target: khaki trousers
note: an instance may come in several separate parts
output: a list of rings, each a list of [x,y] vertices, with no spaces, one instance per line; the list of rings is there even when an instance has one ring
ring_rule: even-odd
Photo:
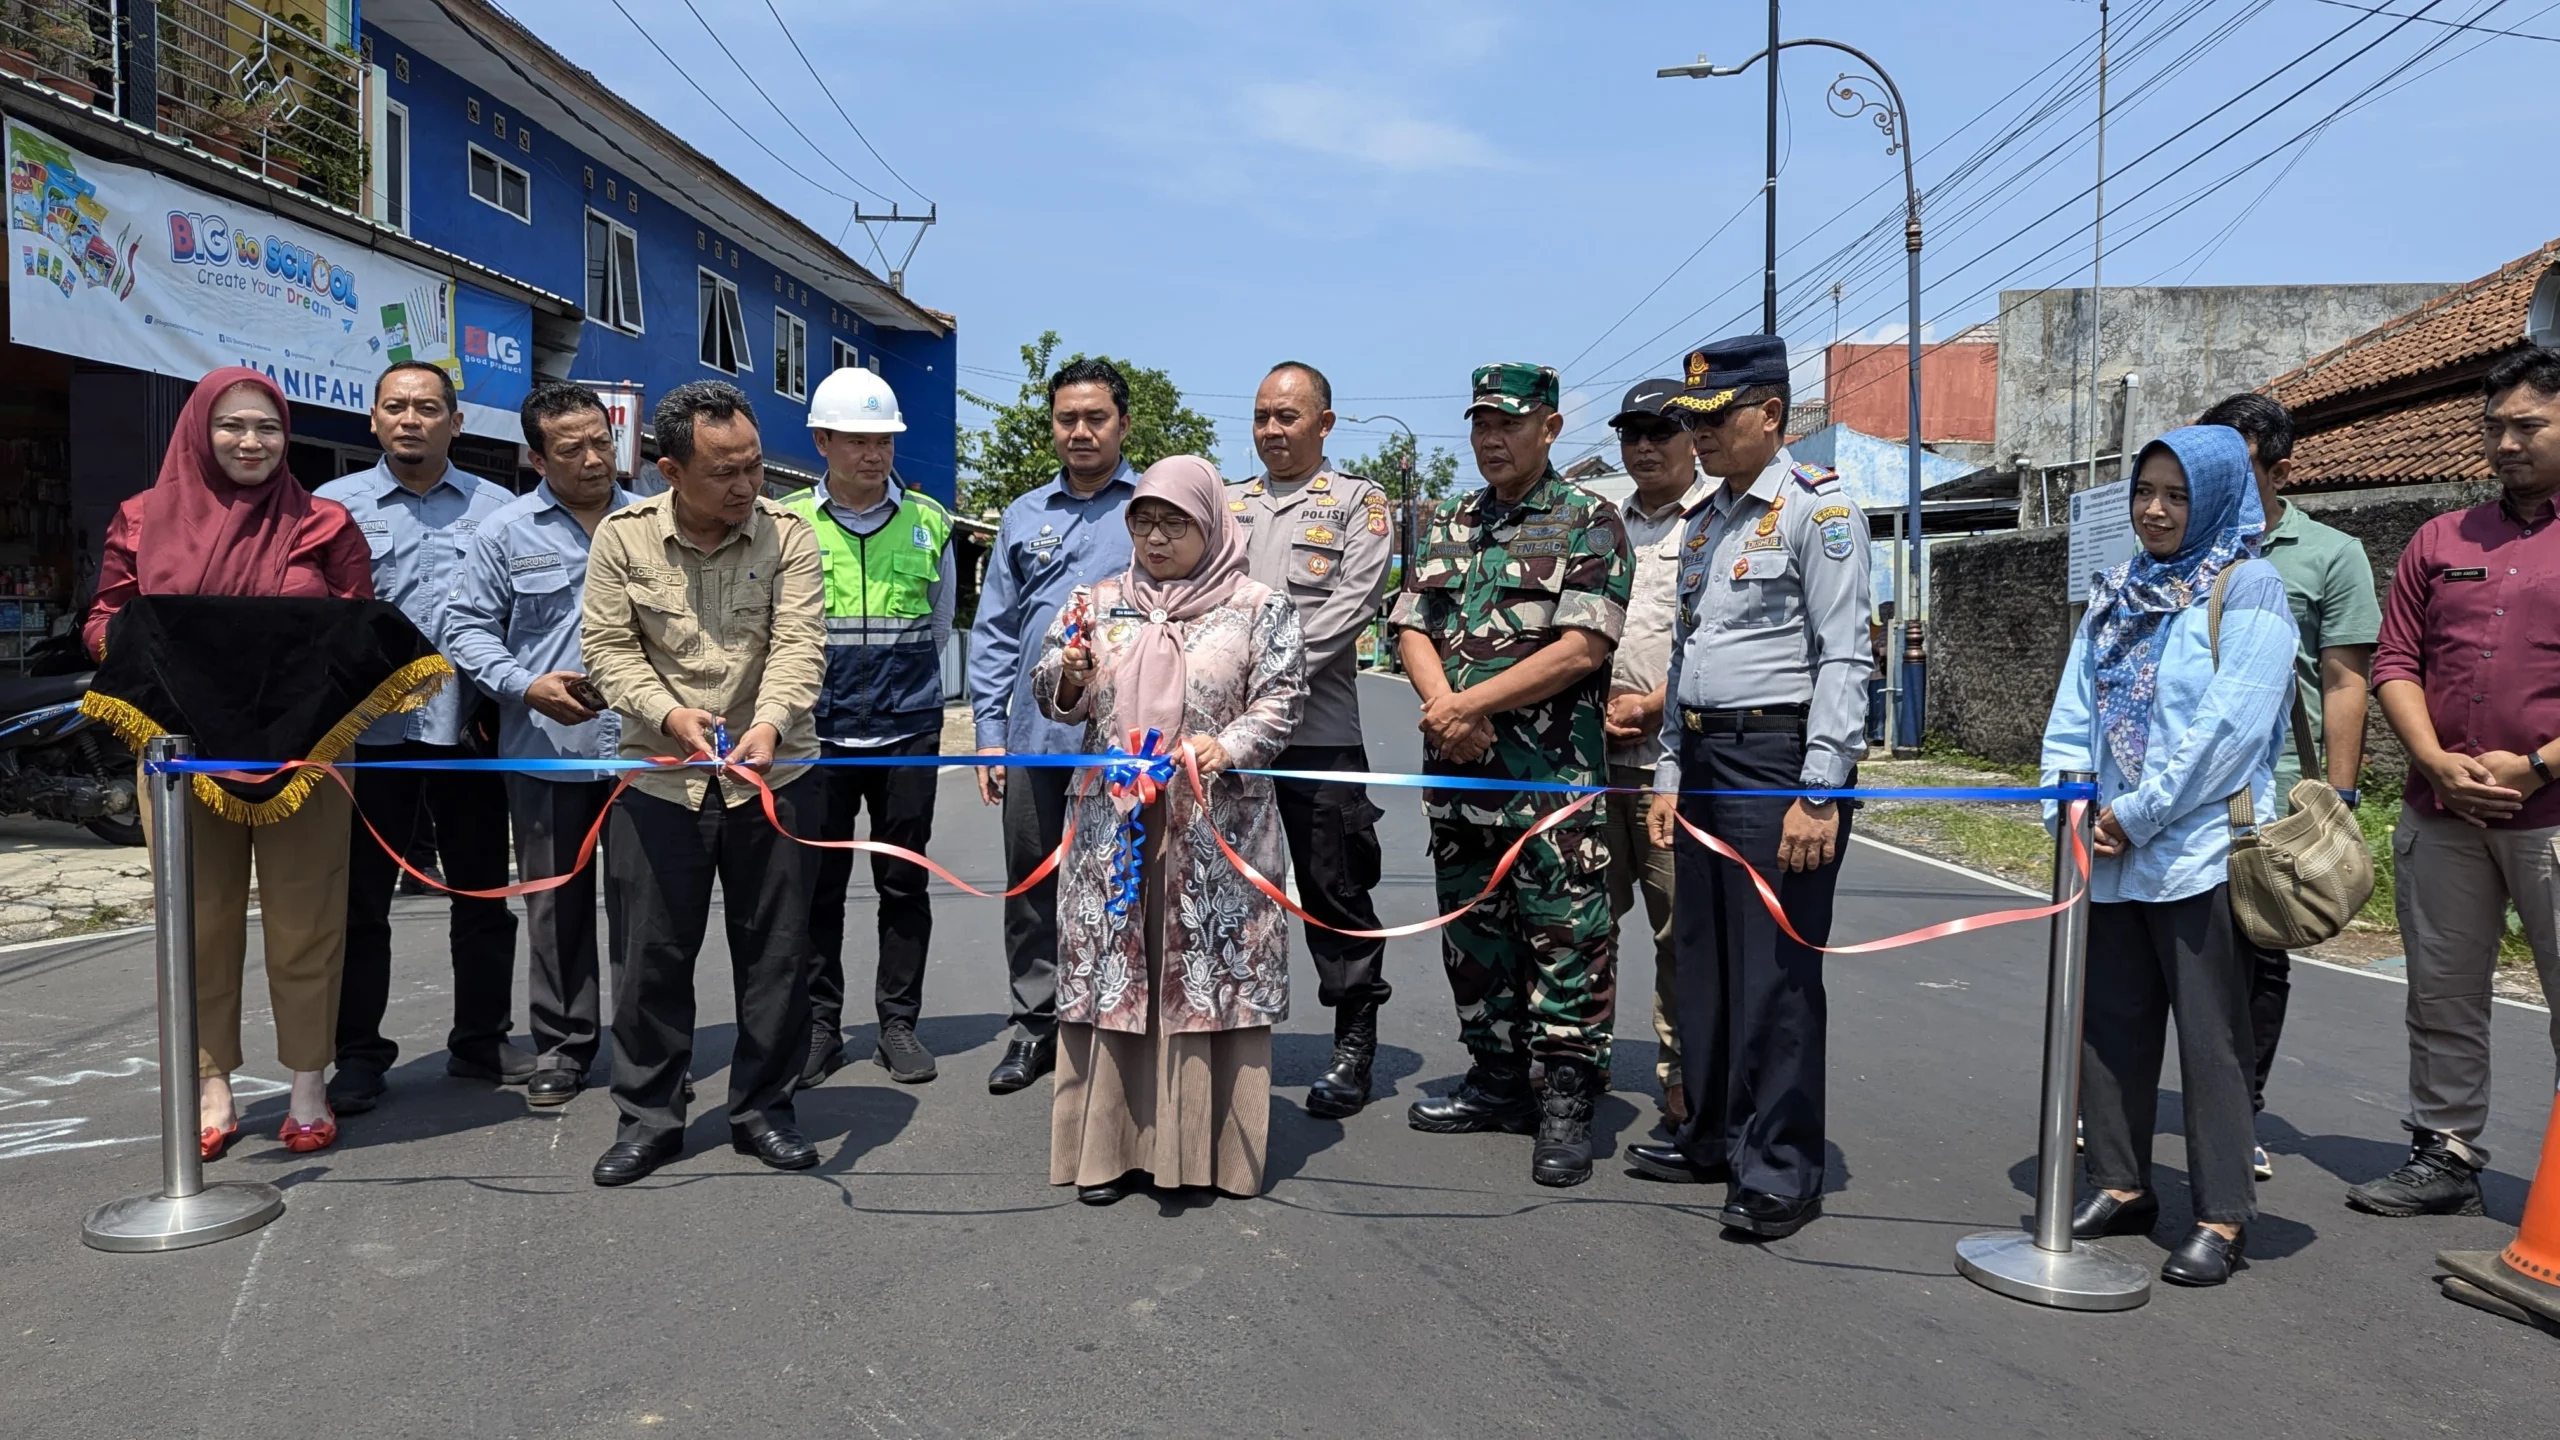
[[[2547,995],[2560,987],[2560,828],[2481,829],[2441,813],[2422,813],[2404,804],[2393,839],[2396,867],[2396,908],[2403,935],[2409,990],[2405,1011],[2410,1053],[2411,1129],[2446,1134],[2475,1164],[2486,1165],[2489,1153],[2476,1142],[2487,1126],[2492,987],[2507,905],[2514,904]],[[2555,1055],[2560,1055],[2560,1016],[2552,1025]]]
[[[336,1017],[345,950],[350,802],[345,791],[324,777],[293,816],[254,828],[221,819],[189,793],[195,937],[195,974],[200,1076],[229,1075],[242,1067],[241,1019],[248,907],[253,867],[261,909],[264,959],[280,1065],[291,1071],[323,1071],[334,1058]],[[139,789],[147,834],[152,824],[152,788],[146,775]]]
[[[1653,1021],[1658,1043],[1656,1082],[1667,1089],[1681,1075],[1681,1051],[1675,1023],[1674,978],[1673,855],[1652,845],[1644,822],[1650,796],[1613,794],[1605,797],[1606,835],[1610,856],[1606,879],[1613,922],[1621,922],[1634,907],[1637,890],[1641,889],[1655,947],[1655,1003]],[[1651,787],[1653,773],[1637,767],[1611,766],[1609,783],[1616,787]]]

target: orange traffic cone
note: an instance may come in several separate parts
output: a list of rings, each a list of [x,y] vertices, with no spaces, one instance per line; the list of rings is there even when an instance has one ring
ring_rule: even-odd
[[[2443,1269],[2442,1288],[2448,1297],[2560,1335],[2560,1098],[2556,1098],[2534,1186],[2530,1192],[2521,1228],[2503,1252],[2440,1252],[2436,1260]]]

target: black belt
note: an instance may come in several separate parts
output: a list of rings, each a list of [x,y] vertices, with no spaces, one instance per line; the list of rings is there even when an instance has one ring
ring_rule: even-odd
[[[1701,709],[1683,706],[1680,710],[1682,729],[1693,734],[1800,733],[1806,728],[1809,707],[1802,703],[1742,709]]]

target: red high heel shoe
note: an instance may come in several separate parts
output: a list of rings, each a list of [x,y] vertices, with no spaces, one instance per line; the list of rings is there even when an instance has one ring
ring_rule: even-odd
[[[278,1133],[278,1138],[290,1152],[301,1154],[315,1153],[330,1147],[338,1139],[338,1129],[333,1111],[325,1110],[321,1120],[307,1124],[296,1121],[288,1114]]]
[[[227,1128],[203,1127],[200,1131],[199,1143],[201,1160],[208,1162],[220,1159],[241,1133],[241,1126],[236,1118]]]

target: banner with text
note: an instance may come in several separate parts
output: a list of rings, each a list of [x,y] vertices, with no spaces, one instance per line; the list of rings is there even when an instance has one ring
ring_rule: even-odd
[[[9,124],[10,339],[19,343],[192,380],[224,365],[245,365],[271,376],[292,402],[361,413],[369,409],[375,380],[386,365],[413,358],[446,370],[461,391],[466,431],[494,438],[520,438],[516,412],[531,386],[531,307],[457,284],[452,279],[143,169],[97,159],[12,120]]]

